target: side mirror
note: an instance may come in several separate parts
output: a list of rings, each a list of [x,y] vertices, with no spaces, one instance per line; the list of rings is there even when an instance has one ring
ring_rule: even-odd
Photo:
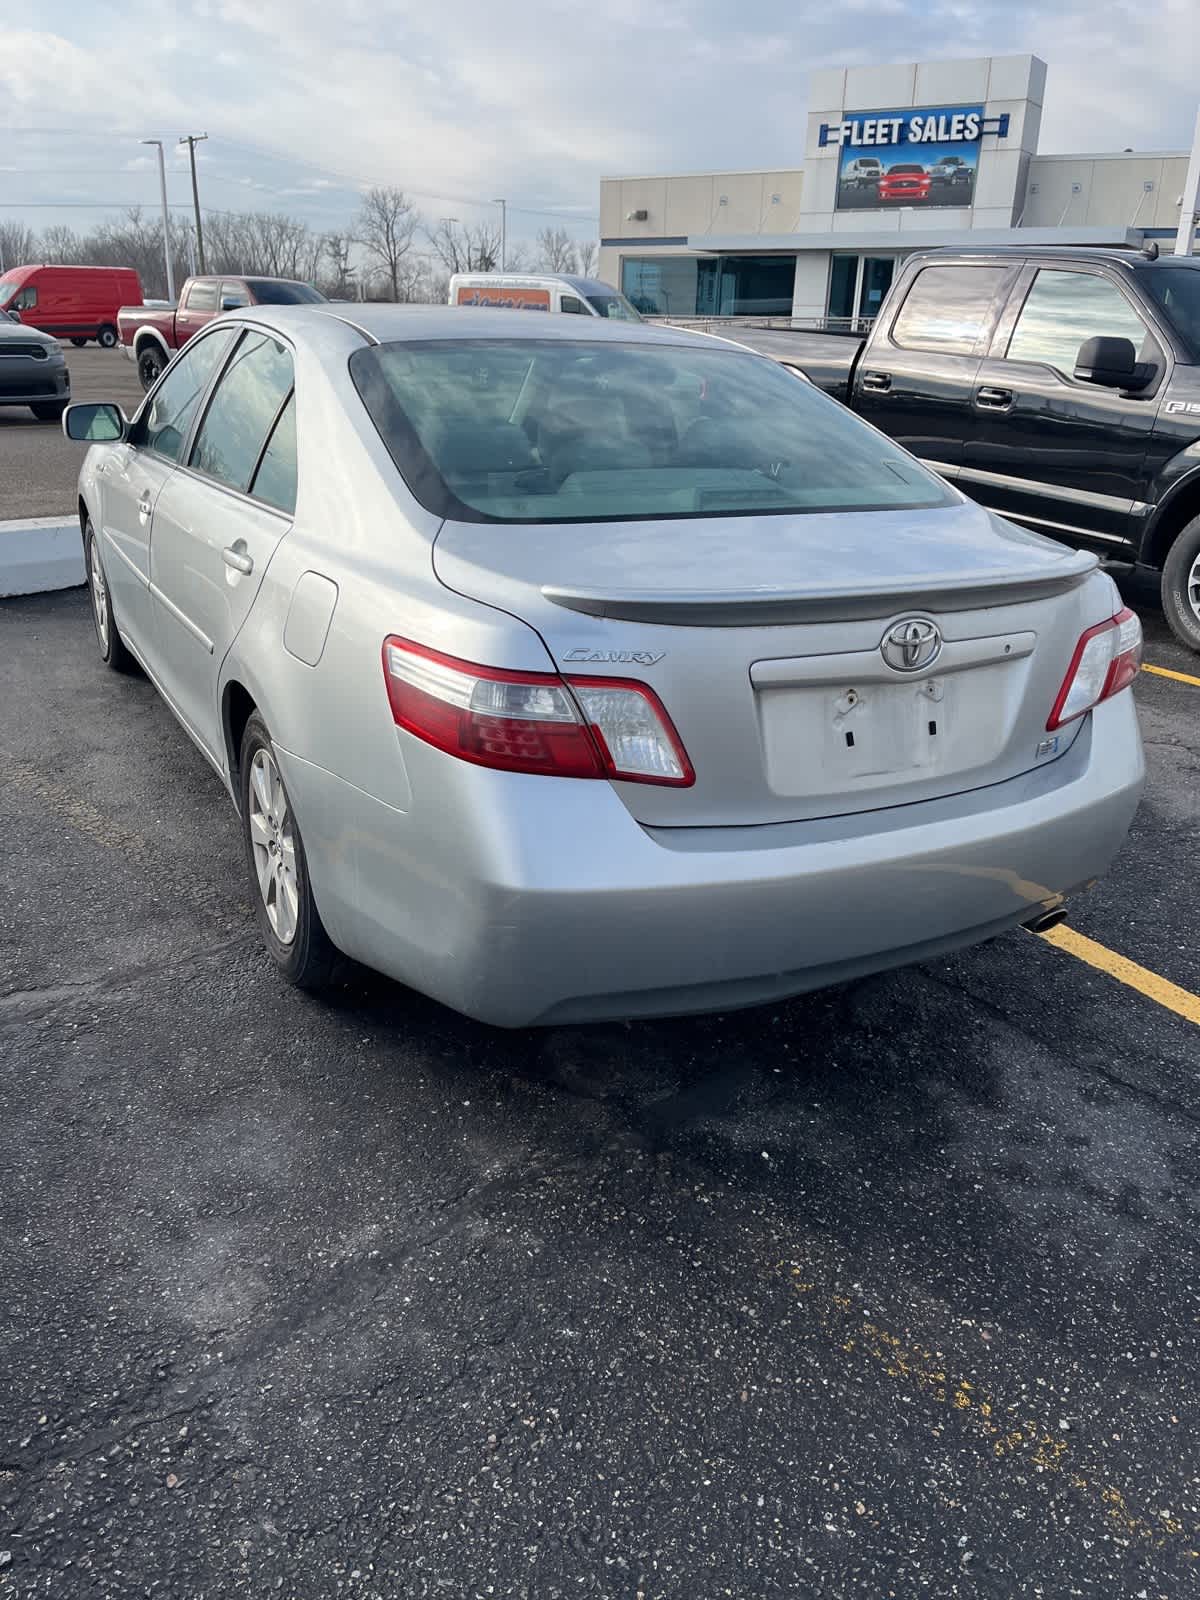
[[[1147,386],[1154,371],[1152,367],[1137,363],[1135,348],[1131,340],[1121,337],[1098,336],[1086,340],[1081,346],[1077,356],[1074,372],[1076,380],[1096,385],[1133,391]]]
[[[20,323],[21,319],[19,310],[15,309],[12,309],[7,312],[8,317],[15,322]]]
[[[69,405],[63,414],[62,427],[66,438],[79,442],[120,442],[127,438],[129,425],[120,407],[110,403],[79,402]]]

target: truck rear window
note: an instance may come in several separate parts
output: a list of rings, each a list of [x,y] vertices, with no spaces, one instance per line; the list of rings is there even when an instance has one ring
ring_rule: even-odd
[[[950,491],[932,473],[835,402],[770,359],[732,350],[601,341],[465,340],[404,342],[357,350],[349,361],[352,378],[409,488],[421,504],[437,515],[474,522],[563,522],[933,507],[951,503]]]

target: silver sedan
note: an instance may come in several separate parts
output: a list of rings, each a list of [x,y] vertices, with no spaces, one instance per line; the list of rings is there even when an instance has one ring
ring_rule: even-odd
[[[880,434],[771,360],[697,334],[552,317],[530,326],[501,311],[324,306],[253,309],[216,321],[178,356],[130,423],[114,405],[74,405],[63,422],[70,437],[92,442],[79,477],[80,515],[100,656],[114,670],[139,662],[229,791],[242,820],[248,876],[265,945],[282,973],[306,988],[326,983],[344,953],[482,1020],[508,1025],[691,1012],[764,1002],[1060,918],[1067,897],[1103,874],[1127,832],[1144,771],[1130,684],[1140,663],[1141,629],[1093,558],[1017,528],[972,504]]]

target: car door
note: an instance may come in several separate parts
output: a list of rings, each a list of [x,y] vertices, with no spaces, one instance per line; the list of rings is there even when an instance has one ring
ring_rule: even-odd
[[[120,628],[153,673],[156,669],[155,631],[150,591],[151,575],[150,550],[154,510],[163,487],[176,468],[203,395],[215,369],[232,342],[231,330],[221,329],[205,335],[180,356],[144,402],[132,426],[128,442],[113,447],[99,469],[101,485],[98,512],[103,565]]]
[[[976,499],[1044,531],[1104,550],[1127,543],[1137,532],[1146,456],[1169,358],[1147,320],[1117,279],[1098,265],[1029,266],[976,376],[974,398],[976,425],[964,457],[959,487]],[[1140,360],[1156,369],[1153,380],[1135,394],[1074,379],[1079,346],[1094,335],[1131,339]]]
[[[195,737],[219,761],[221,739],[217,684],[220,665],[249,611],[276,546],[290,527],[295,502],[296,444],[292,354],[287,345],[270,333],[248,326],[241,334],[209,397],[186,461],[162,493],[155,510],[151,556],[157,646],[164,688]]]
[[[176,313],[175,322],[177,343],[180,348],[203,327],[218,314],[218,284],[215,280],[193,281],[188,289],[185,299]]]
[[[884,307],[885,327],[877,327],[861,359],[854,386],[853,409],[946,476],[954,477],[962,460],[964,439],[973,422],[971,403],[978,366],[1018,267],[981,262],[932,264],[917,271],[899,305]]]

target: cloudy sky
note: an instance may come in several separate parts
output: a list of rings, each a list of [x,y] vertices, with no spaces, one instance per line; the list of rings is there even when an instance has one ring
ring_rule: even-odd
[[[0,219],[85,225],[106,208],[158,203],[153,157],[136,140],[206,130],[201,163],[202,201],[213,208],[286,210],[324,228],[348,221],[363,183],[396,183],[412,192],[427,215],[478,220],[494,195],[508,197],[513,238],[561,222],[580,237],[595,234],[599,176],[605,174],[801,165],[808,73],[817,66],[1033,51],[1050,67],[1041,143],[1043,151],[1182,149],[1190,143],[1200,89],[1199,0],[814,0],[655,0],[457,0],[442,6],[422,0],[59,0],[55,7],[9,6],[0,43]],[[189,199],[182,157],[173,155],[168,197],[181,206]]]

